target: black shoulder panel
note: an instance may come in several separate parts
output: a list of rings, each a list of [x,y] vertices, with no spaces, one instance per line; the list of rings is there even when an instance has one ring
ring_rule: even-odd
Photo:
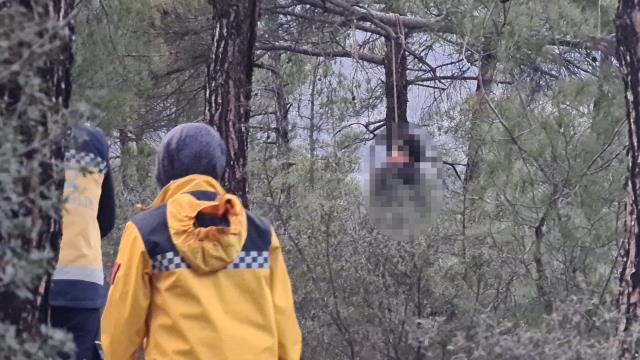
[[[163,204],[133,216],[132,221],[137,228],[142,238],[148,254],[151,258],[164,253],[173,252],[178,253],[171,239],[167,224],[166,209],[166,204]]]
[[[271,226],[266,220],[247,211],[246,210],[248,227],[247,238],[243,247],[242,251],[268,251],[271,245]]]

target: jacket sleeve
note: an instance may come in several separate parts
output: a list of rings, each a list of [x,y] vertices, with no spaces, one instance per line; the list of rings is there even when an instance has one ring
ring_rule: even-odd
[[[75,141],[80,143],[71,142],[74,148],[82,152],[94,155],[104,162],[105,168],[105,172],[99,200],[97,218],[102,238],[106,237],[114,227],[116,218],[116,208],[115,195],[113,186],[112,173],[109,163],[109,147],[107,139],[102,131],[98,128],[85,125],[76,127],[71,131],[77,137]]]
[[[108,155],[106,161],[106,170],[102,185],[102,189],[99,201],[99,208],[97,216],[101,235],[102,238],[106,237],[113,229],[115,225],[116,215],[116,208],[115,195],[112,177],[112,172],[109,163]]]
[[[296,316],[291,286],[289,277],[283,256],[280,244],[275,232],[272,232],[272,239],[270,251],[271,286],[277,331],[279,360],[300,360],[302,344],[301,333]]]
[[[101,327],[101,342],[105,360],[121,360],[134,359],[135,353],[142,345],[146,334],[146,321],[150,300],[150,286],[151,264],[142,240],[134,223],[127,223],[120,244],[118,255],[111,276],[111,286],[102,318]]]

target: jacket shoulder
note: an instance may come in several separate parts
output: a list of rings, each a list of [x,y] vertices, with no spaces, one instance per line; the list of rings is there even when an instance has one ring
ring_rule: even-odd
[[[108,143],[104,134],[101,129],[88,126],[79,126],[71,129],[71,136],[72,148],[78,151],[93,154],[106,162],[108,159]]]
[[[247,218],[247,238],[243,247],[243,251],[268,251],[271,245],[271,224],[264,218],[247,211],[246,210]]]
[[[109,167],[109,151],[108,144],[104,135],[101,130],[85,126],[71,128],[71,135],[68,140],[68,145],[65,152],[65,161],[67,164],[94,169],[101,173],[107,172]]]
[[[139,213],[132,217],[131,221],[135,226],[143,241],[148,255],[153,258],[155,256],[176,250],[170,237],[166,214],[166,204],[162,204]]]

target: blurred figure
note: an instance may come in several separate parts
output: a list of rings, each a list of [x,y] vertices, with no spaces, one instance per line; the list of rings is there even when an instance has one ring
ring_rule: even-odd
[[[225,145],[217,132],[207,125],[191,123],[178,126],[166,135],[158,151],[156,180],[163,188],[149,209],[137,215],[126,225],[111,278],[111,287],[102,321],[102,346],[106,360],[132,359],[140,346],[144,346],[144,354],[147,359],[259,360],[264,359],[298,360],[301,353],[301,336],[295,313],[290,282],[278,239],[270,224],[245,210],[236,196],[227,193],[216,180],[222,176],[226,159]]]
[[[77,348],[77,359],[100,359],[95,342],[99,339],[100,312],[105,302],[107,289],[104,282],[101,246],[101,238],[107,236],[114,226],[115,220],[115,200],[108,155],[108,144],[101,130],[88,126],[72,127],[68,148],[65,152],[65,180],[64,193],[65,203],[62,221],[62,239],[60,243],[58,262],[52,277],[49,293],[50,321],[52,326],[64,329],[72,334]]]
[[[405,238],[417,235],[429,225],[430,221],[435,218],[441,205],[443,192],[442,185],[442,162],[433,145],[432,141],[427,133],[408,123],[399,123],[381,132],[370,146],[364,160],[363,188],[373,222],[384,234]]]

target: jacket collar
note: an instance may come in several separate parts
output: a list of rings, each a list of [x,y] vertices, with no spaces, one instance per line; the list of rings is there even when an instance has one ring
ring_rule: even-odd
[[[156,197],[150,207],[154,207],[167,202],[172,198],[180,194],[188,192],[202,190],[215,192],[219,195],[225,195],[226,192],[219,182],[211,177],[204,175],[199,175],[195,174],[174,180],[165,186]]]

